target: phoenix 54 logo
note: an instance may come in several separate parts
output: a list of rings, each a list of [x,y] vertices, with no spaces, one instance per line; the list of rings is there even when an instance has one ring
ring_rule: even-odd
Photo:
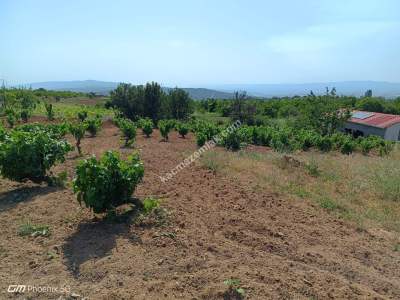
[[[27,292],[42,293],[70,293],[70,286],[57,287],[51,286],[45,286],[25,285],[21,285],[17,284],[19,285],[9,285],[7,291],[10,293],[23,293]]]
[[[7,291],[10,293],[24,293],[25,291],[27,286],[25,285],[9,285]]]

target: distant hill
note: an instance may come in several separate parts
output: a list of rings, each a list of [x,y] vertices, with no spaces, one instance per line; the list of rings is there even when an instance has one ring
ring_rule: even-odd
[[[115,82],[110,82],[91,80],[86,80],[82,81],[56,81],[42,82],[32,83],[24,85],[25,86],[31,87],[34,89],[43,88],[49,90],[64,90],[71,91],[88,93],[89,92],[95,92],[96,94],[107,95],[118,86],[119,83]],[[210,98],[228,99],[233,97],[233,94],[229,92],[223,92],[215,90],[203,88],[183,88],[192,98],[198,100]],[[163,87],[164,91],[168,91],[172,88],[168,87]]]
[[[332,88],[335,87],[338,95],[361,96],[370,88],[373,92],[373,96],[380,96],[388,98],[393,98],[400,97],[400,83],[395,83],[375,81],[346,81],[342,82],[329,82],[294,84],[236,84],[210,85],[203,88],[183,88],[192,98],[197,100],[209,98],[229,99],[233,97],[233,92],[238,90],[247,91],[248,95],[267,98],[300,95],[305,95],[309,94],[311,90],[316,94],[324,94],[326,87]],[[109,94],[109,92],[117,87],[118,83],[92,80],[86,80],[82,81],[57,81],[41,82],[28,84],[24,85],[35,89],[40,88],[44,88],[50,90],[64,90],[80,92],[94,92],[98,94],[105,95]],[[170,90],[170,87],[162,87],[166,91]]]
[[[307,83],[301,84],[233,84],[217,85],[207,86],[210,88],[221,90],[221,91],[232,92],[236,90],[242,90],[247,92],[252,95],[262,97],[276,97],[300,95],[305,95],[309,94],[311,90],[316,94],[324,94],[327,87],[331,88],[335,87],[338,95],[358,96],[362,96],[368,89],[372,90],[374,96],[380,96],[388,98],[400,97],[400,83],[395,83],[375,81],[345,81],[343,82]]]

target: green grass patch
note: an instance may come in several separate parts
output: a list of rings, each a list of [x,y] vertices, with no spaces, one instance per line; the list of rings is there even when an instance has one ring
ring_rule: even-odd
[[[31,237],[42,236],[46,237],[50,236],[50,229],[48,225],[38,225],[32,224],[29,221],[19,226],[18,233],[21,236],[33,236]]]

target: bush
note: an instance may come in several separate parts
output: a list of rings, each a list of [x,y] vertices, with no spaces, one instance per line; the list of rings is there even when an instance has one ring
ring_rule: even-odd
[[[0,123],[0,142],[4,141],[6,137],[6,131]]]
[[[388,155],[393,149],[395,144],[394,142],[382,140],[381,144],[378,146],[379,152],[380,155],[383,156]]]
[[[205,134],[208,141],[209,140],[210,140],[221,131],[220,130],[218,127],[211,123],[207,122],[198,122],[195,126],[195,132],[201,132]]]
[[[342,154],[351,154],[354,150],[356,148],[356,144],[351,137],[347,137],[343,142],[341,146],[340,150]]]
[[[324,152],[328,152],[332,150],[333,144],[331,138],[328,136],[319,136],[316,141],[316,145],[319,150]]]
[[[196,142],[199,147],[202,147],[205,143],[207,141],[207,137],[205,133],[201,132],[197,132],[199,133],[196,133]]]
[[[55,112],[54,114],[53,105],[50,103],[44,103],[45,108],[46,112],[47,118],[49,121],[54,120]]]
[[[151,119],[141,119],[140,122],[143,134],[147,137],[150,137],[153,131],[153,123]]]
[[[27,132],[16,130],[10,133],[6,138],[4,142],[0,143],[0,173],[5,177],[9,179],[21,182],[27,180],[39,183],[48,180],[46,173],[56,162],[64,162],[66,153],[74,149],[67,141],[57,139],[50,133],[43,130],[34,132]]]
[[[18,119],[18,117],[14,110],[10,109],[8,109],[5,111],[6,115],[6,119],[8,124],[10,128],[13,128],[16,123],[17,123]]]
[[[242,138],[239,131],[237,130],[233,130],[227,134],[223,141],[223,143],[226,149],[234,151],[240,150],[242,142]]]
[[[313,146],[317,145],[318,141],[318,135],[316,132],[309,130],[303,130],[299,132],[299,136],[298,136],[300,148],[304,151],[306,151],[313,147]]]
[[[68,131],[68,126],[66,123],[58,124],[54,124],[46,125],[38,123],[33,123],[31,124],[26,124],[20,125],[14,128],[14,131],[19,131],[26,132],[37,133],[41,131],[44,131],[51,135],[53,138],[60,139],[64,137]]]
[[[178,132],[181,136],[182,138],[186,138],[185,137],[188,133],[189,132],[189,128],[188,124],[184,123],[178,123],[176,127],[176,128]]]
[[[128,119],[122,119],[119,123],[120,128],[125,139],[125,147],[130,146],[135,142],[136,134],[136,129],[137,129],[134,122],[133,122]]]
[[[86,122],[86,128],[87,130],[90,134],[93,137],[97,135],[101,128],[101,124],[102,124],[101,118],[97,117],[93,118],[86,119],[85,124]]]
[[[68,125],[70,126],[68,127],[69,131],[73,136],[75,138],[77,150],[78,150],[79,155],[82,155],[80,144],[81,144],[81,140],[84,136],[86,131],[86,127],[84,123],[73,123]]]
[[[253,144],[258,145],[266,146],[270,146],[271,141],[273,132],[273,129],[270,127],[255,127],[252,133],[253,133],[252,140],[253,140]]]
[[[174,126],[175,125],[173,121],[171,120],[161,120],[158,122],[158,126],[161,134],[165,141],[168,141],[168,137],[169,133]]]
[[[94,213],[101,213],[109,211],[122,204],[127,203],[137,185],[141,180],[144,174],[144,168],[142,163],[136,153],[131,156],[125,161],[120,159],[117,152],[107,151],[99,161],[94,157],[81,161],[76,168],[76,177],[73,182],[73,186],[74,192],[78,194],[77,198],[80,203],[84,202],[86,207],[91,208]]]
[[[26,123],[27,123],[29,118],[30,118],[31,114],[32,113],[28,110],[23,110],[20,112],[20,116],[23,122]]]
[[[271,142],[271,147],[277,151],[281,152],[290,151],[292,150],[291,145],[290,134],[287,128],[283,129],[276,130],[272,133]]]
[[[81,111],[77,113],[77,115],[78,119],[82,122],[84,122],[88,116],[88,111],[86,110],[81,110]]]
[[[364,155],[368,155],[369,153],[375,146],[374,142],[371,139],[367,138],[361,138],[359,141],[359,143],[361,150]]]
[[[18,233],[21,236],[33,236],[31,237],[41,236],[48,237],[50,234],[50,229],[48,225],[35,225],[28,221],[28,222],[25,223],[19,226]]]

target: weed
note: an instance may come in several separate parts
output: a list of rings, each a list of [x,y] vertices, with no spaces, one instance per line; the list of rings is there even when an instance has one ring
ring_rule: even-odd
[[[216,152],[215,151],[211,151],[206,153],[202,156],[200,161],[203,167],[210,170],[215,174],[220,172],[225,166],[224,161],[220,159],[220,158]]]
[[[56,258],[57,255],[53,252],[49,251],[46,253],[46,256],[47,260],[51,260],[55,258]]]
[[[317,200],[319,204],[322,208],[326,209],[329,211],[340,210],[344,208],[341,206],[333,200],[327,197],[322,197]]]
[[[18,230],[18,234],[21,236],[33,236],[31,237],[41,236],[48,237],[50,234],[50,230],[48,225],[35,225],[31,223],[28,221],[20,226]]]
[[[160,200],[152,197],[147,197],[142,202],[141,213],[138,217],[135,223],[139,226],[146,227],[158,226],[162,226],[166,224],[168,217],[168,211],[164,208],[160,207]]]
[[[224,280],[224,284],[228,286],[228,290],[224,293],[224,299],[243,299],[245,295],[245,291],[244,289],[240,287],[240,280],[231,278],[233,279]]]
[[[150,197],[149,198],[145,198],[143,201],[143,212],[146,216],[147,215],[153,211],[154,209],[158,208],[160,204],[160,200]]]
[[[313,159],[310,162],[305,164],[305,169],[306,169],[308,174],[313,177],[318,177],[320,174],[321,173],[317,162]]]
[[[68,175],[67,171],[63,171],[54,176],[50,177],[49,181],[49,185],[62,188],[65,188],[68,184],[67,179],[68,181]]]
[[[372,179],[374,185],[376,189],[382,196],[382,198],[394,201],[400,201],[400,170],[388,162],[383,165],[374,175]]]

